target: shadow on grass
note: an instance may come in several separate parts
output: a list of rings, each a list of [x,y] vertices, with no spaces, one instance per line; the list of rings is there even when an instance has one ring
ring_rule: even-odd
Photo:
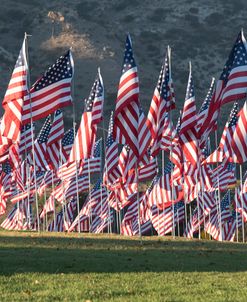
[[[233,244],[198,241],[176,241],[154,240],[144,240],[142,245],[136,240],[96,238],[46,237],[28,237],[0,236],[0,275],[11,275],[17,273],[27,273],[31,272],[46,273],[106,273],[129,272],[192,272],[196,271],[203,272],[239,272],[247,270],[247,246],[238,244]]]

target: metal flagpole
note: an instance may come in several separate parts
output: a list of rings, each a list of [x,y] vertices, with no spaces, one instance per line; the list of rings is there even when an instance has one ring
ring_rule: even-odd
[[[56,197],[52,196],[54,204],[54,210],[53,214],[54,222],[54,231],[57,231],[56,220],[56,209],[55,198]],[[53,170],[51,170],[52,172],[52,192],[54,192],[54,179]]]
[[[140,202],[139,198],[140,200],[139,191],[139,177],[138,173],[139,175],[138,168],[138,162],[136,162],[135,169],[136,175],[137,191],[137,197],[138,213],[138,223],[139,233],[139,237],[142,244],[142,235],[141,228],[140,213]]]
[[[40,234],[40,226],[39,215],[38,200],[37,187],[36,168],[35,158],[34,145],[33,121],[32,112],[32,106],[30,89],[31,85],[30,75],[29,68],[28,69],[27,75],[28,83],[28,93],[29,97],[30,113],[31,132],[32,142],[32,150],[33,162],[33,166],[34,172],[33,170],[34,175],[35,191],[36,210],[37,221],[38,231]],[[28,47],[27,38],[28,36],[32,36],[25,33],[25,47],[27,62],[28,67],[29,65]]]
[[[172,218],[173,224],[172,231],[173,237],[175,240],[175,227],[174,210],[174,198],[175,194],[174,190],[173,173],[173,166],[171,166],[171,174],[172,198]],[[169,70],[169,82],[171,79],[171,49],[169,45],[168,44],[167,50],[168,54]],[[170,153],[170,158],[172,155],[173,150],[172,145],[172,138],[171,136]],[[169,114],[169,118],[171,122],[172,119],[172,112],[170,109]]]
[[[81,230],[80,223],[79,212],[80,214],[79,201],[79,195],[78,178],[78,167],[77,152],[77,148],[75,148],[75,153],[76,161],[75,159],[76,169],[76,191],[77,205],[78,223],[78,231],[80,235]],[[74,71],[73,75],[72,84],[72,91],[73,109],[73,121],[74,139],[74,143],[75,145],[76,131],[76,121],[75,110],[74,93]],[[72,51],[72,48],[71,49]]]
[[[243,185],[242,170],[242,165],[239,165],[240,179],[240,188],[241,192],[240,197],[241,201],[242,213],[242,239],[243,243],[245,242],[245,238],[244,223],[244,218],[243,214],[244,206],[242,194],[243,190]]]

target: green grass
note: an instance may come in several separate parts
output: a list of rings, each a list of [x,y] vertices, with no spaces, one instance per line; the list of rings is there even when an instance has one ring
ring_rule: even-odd
[[[181,239],[172,240],[168,238],[144,238],[141,246],[139,239],[129,239],[118,236],[65,234],[43,234],[8,232],[0,232],[0,301],[141,301],[247,301],[247,248],[246,244],[228,243],[218,243],[211,241],[188,241]]]

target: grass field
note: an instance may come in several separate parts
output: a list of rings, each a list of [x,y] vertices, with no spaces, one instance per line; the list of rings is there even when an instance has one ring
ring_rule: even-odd
[[[152,237],[144,238],[142,244],[136,239],[131,239],[110,235],[47,234],[21,233],[0,231],[0,301],[158,301],[247,301],[247,245],[234,243],[216,243],[212,241],[187,241],[182,239],[156,238]]]

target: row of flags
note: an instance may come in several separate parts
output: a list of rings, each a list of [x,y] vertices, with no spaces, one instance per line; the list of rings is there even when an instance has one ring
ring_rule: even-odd
[[[27,42],[25,38],[3,101],[4,112],[0,126],[0,215],[5,214],[8,203],[14,204],[1,226],[7,229],[30,229],[40,231],[42,227],[50,231],[80,231],[99,232],[115,230],[125,235],[139,235],[155,232],[160,235],[181,233],[190,238],[204,231],[217,240],[233,240],[241,225],[244,239],[244,225],[247,215],[247,183],[243,175],[241,164],[247,160],[247,126],[246,122],[247,108],[246,102],[239,112],[239,100],[246,99],[247,87],[247,46],[242,30],[238,36],[218,82],[213,78],[206,97],[197,113],[191,62],[189,66],[189,74],[184,106],[175,126],[170,113],[176,108],[174,86],[171,74],[171,49],[168,47],[153,95],[147,117],[142,110],[139,93],[139,78],[130,35],[126,38],[123,64],[117,95],[115,112],[111,114],[106,140],[97,137],[98,124],[103,120],[104,83],[99,69],[89,96],[84,103],[84,109],[78,129],[74,126],[65,133],[62,108],[72,105],[72,95],[71,84],[74,72],[74,65],[71,50],[61,57],[31,86],[26,54]],[[233,107],[223,131],[219,144],[212,152],[210,142],[217,129],[221,106],[234,101]],[[46,118],[39,134],[35,137],[35,121]],[[237,164],[240,164],[240,186],[236,184]],[[97,173],[100,177],[92,188]],[[80,201],[81,194],[88,196]],[[162,165],[157,164],[162,155]],[[234,192],[229,190],[230,185],[234,187]],[[32,209],[35,204],[36,216]]]

